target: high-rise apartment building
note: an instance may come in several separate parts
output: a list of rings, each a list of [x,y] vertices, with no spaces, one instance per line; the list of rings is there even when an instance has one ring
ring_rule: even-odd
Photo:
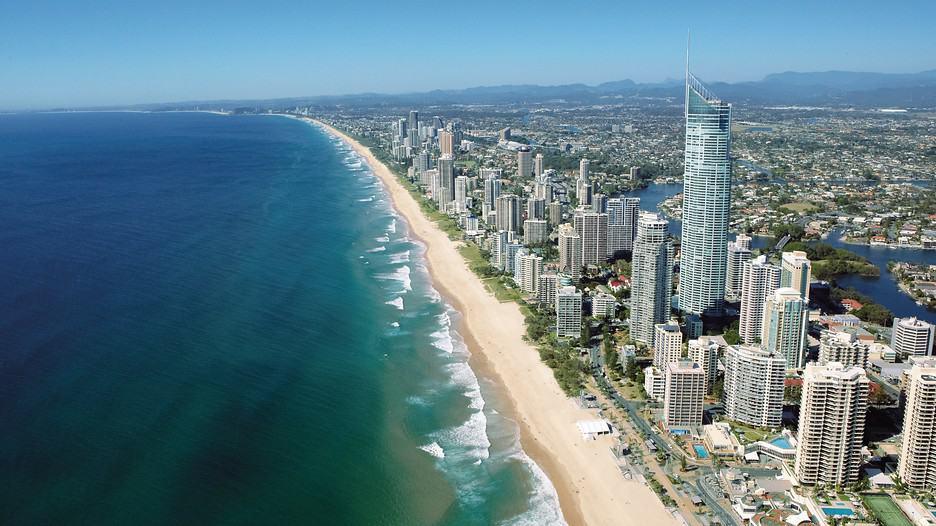
[[[528,245],[533,245],[545,243],[548,239],[548,226],[546,221],[542,219],[528,219],[523,222],[524,238],[524,243]]]
[[[818,365],[825,365],[832,362],[842,363],[845,367],[856,366],[863,369],[867,368],[870,349],[868,343],[862,341],[852,332],[841,332],[823,331],[820,337],[820,342],[818,360]]]
[[[533,167],[532,152],[529,146],[521,146],[517,152],[517,174],[521,177],[531,177],[533,174]]]
[[[544,158],[543,154],[539,153],[534,157],[533,165],[533,169],[534,177],[538,179],[543,176],[544,170]]]
[[[633,251],[633,244],[636,237],[640,198],[612,198],[607,200],[608,226],[608,255],[613,256]]]
[[[701,427],[703,414],[703,404],[705,392],[705,375],[701,366],[691,361],[679,361],[667,364],[665,383],[664,402],[664,422],[668,430],[692,430]]]
[[[515,275],[518,286],[525,292],[534,294],[538,292],[539,280],[540,276],[543,272],[543,258],[535,254],[529,253],[517,255],[517,261]]]
[[[808,315],[808,304],[797,289],[786,287],[782,287],[775,290],[765,301],[760,341],[764,348],[785,357],[787,369],[799,369],[805,365],[806,352],[806,334]]]
[[[556,330],[557,337],[568,337],[577,338],[581,336],[582,313],[582,294],[573,286],[565,286],[559,288],[556,292],[556,313],[557,317]]]
[[[537,289],[537,300],[539,304],[546,305],[555,306],[556,291],[558,282],[558,278],[555,272],[545,273],[540,274]]]
[[[725,351],[724,402],[727,419],[758,427],[779,428],[782,420],[784,391],[785,361],[783,357],[754,346],[731,345]]]
[[[501,191],[500,170],[486,169],[481,169],[481,177],[483,180],[484,199],[482,203],[482,217],[486,222],[488,214],[496,208],[496,200],[500,195]]]
[[[683,336],[679,326],[674,320],[666,323],[656,324],[654,328],[653,347],[654,351],[653,360],[653,364],[661,370],[665,371],[668,364],[679,361],[682,357],[682,352]]]
[[[790,252],[783,252],[781,260],[781,287],[789,287],[798,291],[808,304],[809,298],[809,289],[811,278],[811,264],[805,252],[801,251],[792,251]]]
[[[705,377],[705,393],[709,395],[716,380],[719,346],[716,342],[706,339],[693,339],[688,341],[688,359],[700,365],[704,371]]]
[[[442,155],[438,162],[443,194],[441,199],[444,204],[450,203],[455,200],[455,174],[454,157],[451,155]]]
[[[455,155],[454,136],[452,132],[445,130],[441,130],[438,135],[439,139],[440,153],[443,155]]]
[[[604,264],[607,260],[608,216],[604,213],[598,213],[593,211],[577,209],[573,219],[574,226],[582,241],[582,262],[583,266]]]
[[[630,325],[631,337],[635,340],[649,345],[653,344],[654,325],[669,320],[671,308],[674,249],[667,230],[668,222],[655,213],[645,212],[640,214],[632,261],[630,312]]]
[[[467,212],[468,194],[468,177],[463,175],[455,177],[455,190],[454,194],[455,206],[455,211],[458,213],[463,213]]]
[[[582,266],[582,247],[581,238],[575,228],[571,225],[567,224],[559,225],[558,239],[559,259],[559,270],[570,275],[574,280],[578,280],[581,276]]]
[[[499,196],[495,201],[496,221],[496,228],[499,230],[505,230],[509,232],[518,233],[520,229],[520,220],[521,216],[520,209],[520,199],[515,195],[509,194]]]
[[[686,69],[686,74],[684,182],[679,292],[679,309],[684,312],[705,315],[723,313],[727,257],[727,239],[730,216],[731,176],[730,143],[731,105],[720,100]]]
[[[904,414],[899,462],[897,471],[902,483],[913,489],[929,491],[936,489],[936,367],[914,365],[908,373],[905,388],[906,400]]]
[[[752,238],[744,234],[739,234],[734,241],[729,243],[727,250],[726,285],[726,294],[735,300],[740,297],[743,278],[743,263],[751,259],[751,244]]]
[[[936,326],[914,317],[895,318],[893,322],[891,346],[898,355],[907,356],[928,356],[933,353],[934,341],[936,334]]]
[[[766,256],[759,256],[743,263],[741,293],[739,332],[742,342],[748,344],[759,343],[762,336],[763,311],[766,300],[779,287],[780,277],[780,268],[767,262]]]
[[[804,369],[794,473],[801,484],[808,485],[845,486],[858,480],[862,445],[868,406],[869,382],[863,369],[856,367],[847,368],[835,362],[825,365],[808,364]]]

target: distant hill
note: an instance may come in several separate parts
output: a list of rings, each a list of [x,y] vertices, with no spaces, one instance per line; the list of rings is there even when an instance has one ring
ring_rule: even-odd
[[[414,105],[540,103],[562,101],[573,103],[596,103],[640,97],[681,100],[684,88],[681,80],[669,80],[658,83],[638,83],[626,79],[596,85],[576,84],[545,86],[531,84],[488,86],[398,94],[367,93],[335,96],[321,96],[258,100],[192,101],[174,103],[137,105],[136,109],[166,109],[199,106],[204,109],[211,108],[278,109],[301,105],[335,106]],[[883,107],[936,108],[936,69],[921,72],[900,74],[836,71],[816,72],[785,72],[768,75],[760,81],[731,83],[707,81],[707,85],[721,98],[736,104],[833,106],[838,107]]]

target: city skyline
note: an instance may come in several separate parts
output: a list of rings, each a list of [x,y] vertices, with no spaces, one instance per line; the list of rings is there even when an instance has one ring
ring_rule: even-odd
[[[517,84],[556,85],[581,82],[590,85],[629,78],[639,82],[657,82],[680,77],[682,44],[687,28],[693,32],[696,73],[708,81],[754,81],[774,72],[835,70],[901,73],[933,70],[936,48],[926,23],[935,13],[932,4],[918,3],[888,8],[877,16],[867,16],[883,8],[869,2],[848,11],[825,5],[802,5],[811,15],[805,18],[797,6],[744,6],[676,16],[650,5],[619,5],[608,3],[574,11],[537,4],[523,11],[525,23],[517,24],[512,17],[498,16],[500,5],[481,3],[459,9],[459,24],[449,24],[450,16],[427,4],[404,10],[373,2],[313,8],[296,2],[285,2],[266,10],[208,2],[196,6],[172,3],[149,7],[119,5],[102,8],[51,2],[8,9],[0,28],[7,41],[3,72],[6,91],[0,99],[0,109],[29,109],[235,99],[263,99],[377,92],[398,93],[488,85]],[[415,28],[417,34],[435,35],[430,46],[421,46],[421,59],[433,68],[400,68],[406,36],[400,27]],[[590,39],[562,39],[563,29],[576,26],[589,26]],[[532,52],[508,52],[516,42],[534,44]],[[460,42],[472,41],[472,52],[459,54]],[[726,62],[717,58],[729,54],[734,58]]]

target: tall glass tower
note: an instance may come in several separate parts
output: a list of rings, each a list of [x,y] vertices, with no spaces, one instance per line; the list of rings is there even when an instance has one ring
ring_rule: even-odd
[[[720,315],[723,310],[726,277],[727,241],[730,212],[731,169],[730,142],[731,105],[720,100],[689,72],[687,62],[686,99],[685,114],[686,124],[684,185],[678,308],[683,312],[704,315]]]

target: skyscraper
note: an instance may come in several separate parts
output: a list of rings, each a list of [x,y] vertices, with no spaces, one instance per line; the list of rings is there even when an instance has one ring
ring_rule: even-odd
[[[701,366],[691,361],[682,361],[670,363],[666,366],[666,373],[664,397],[664,421],[668,430],[689,430],[697,428],[702,425],[704,395],[705,395],[705,375]]]
[[[525,292],[534,294],[538,292],[539,278],[543,271],[543,258],[537,255],[530,253],[522,253],[517,255],[517,261],[515,273],[517,285]]]
[[[556,312],[557,316],[556,331],[557,337],[579,337],[581,333],[582,313],[582,294],[573,286],[565,286],[558,289],[556,293]]]
[[[688,358],[702,367],[705,374],[705,393],[709,395],[716,380],[717,372],[719,345],[714,341],[706,339],[693,339],[688,342]]]
[[[898,468],[898,473],[902,482],[913,489],[932,491],[936,486],[936,368],[914,365],[909,372],[905,388],[906,400],[902,432],[902,440]]]
[[[520,226],[520,203],[519,199],[516,195],[509,194],[498,197],[495,202],[496,218],[496,228],[499,230],[505,230],[509,232],[518,233]]]
[[[631,337],[635,340],[649,345],[653,344],[654,325],[668,321],[671,309],[672,275],[674,254],[672,242],[667,233],[668,222],[655,213],[645,212],[640,214],[632,261],[632,284],[630,304],[630,323]]]
[[[578,280],[581,276],[582,262],[582,249],[581,238],[572,225],[564,224],[559,226],[558,240],[559,258],[559,270],[570,275],[574,280]]]
[[[458,213],[463,213],[467,211],[468,178],[467,176],[461,175],[455,178],[454,192],[455,210]]]
[[[579,175],[576,184],[576,196],[579,205],[590,205],[591,203],[593,188],[590,181],[590,161],[584,158],[580,160]]]
[[[864,371],[857,367],[846,368],[841,364],[834,362],[823,366],[810,364],[804,370],[794,472],[799,482],[805,485],[845,486],[858,480],[861,452],[868,406],[869,382]]]
[[[407,137],[412,148],[418,148],[421,143],[419,135],[419,124],[418,111],[414,110],[410,110],[407,125]]]
[[[842,363],[845,367],[857,366],[863,369],[867,367],[869,355],[869,345],[858,338],[855,334],[848,332],[839,332],[823,331],[820,337],[820,341],[818,361],[819,365],[825,365],[832,362]]]
[[[607,260],[608,216],[604,213],[598,213],[593,211],[580,209],[575,212],[573,222],[582,242],[582,262],[583,266],[604,264]]]
[[[653,349],[654,347],[653,365],[663,371],[665,371],[668,364],[679,361],[682,357],[682,349],[683,337],[678,324],[674,320],[666,323],[661,323],[654,326]]]
[[[780,277],[780,268],[767,262],[766,256],[761,255],[742,264],[742,280],[739,331],[741,341],[746,344],[752,344],[759,343],[762,336],[763,312],[766,299],[779,287]]]
[[[787,369],[799,369],[805,365],[806,335],[808,312],[808,306],[798,290],[787,287],[781,287],[774,291],[765,301],[760,341],[766,350],[773,352],[785,358]]]
[[[754,346],[734,345],[728,347],[725,353],[724,404],[727,418],[753,426],[776,428],[780,426],[782,417],[784,390],[785,361],[783,357]]]
[[[894,318],[891,346],[898,354],[905,356],[927,356],[932,354],[936,332],[936,326],[914,317]]]
[[[454,135],[452,132],[445,130],[441,130],[439,133],[439,141],[440,151],[442,155],[455,155],[454,146]]]
[[[532,152],[529,146],[521,146],[517,152],[517,174],[521,177],[529,177],[533,175],[533,171]]]
[[[809,296],[809,286],[811,278],[811,264],[805,252],[801,251],[783,252],[781,264],[781,287],[790,287],[798,291],[808,304]]]
[[[488,169],[482,169],[481,174],[484,186],[484,200],[482,204],[482,216],[486,222],[490,211],[495,210],[496,204],[496,200],[500,195],[501,191],[500,170]]]
[[[686,125],[685,140],[685,162],[679,291],[679,307],[681,311],[703,315],[719,315],[723,310],[725,287],[727,252],[727,238],[730,215],[731,168],[730,145],[731,105],[720,100],[689,72],[687,60],[685,114]]]
[[[455,200],[455,176],[454,157],[451,155],[442,155],[438,162],[441,179],[441,183],[443,194],[442,198],[442,203],[447,204]]]
[[[544,158],[543,154],[539,153],[534,157],[534,166],[533,170],[535,178],[539,179],[543,175],[544,169]]]
[[[743,278],[743,263],[751,259],[751,237],[744,234],[739,234],[736,239],[728,244],[727,253],[726,282],[726,295],[736,299],[740,297]]]
[[[523,222],[524,238],[524,243],[527,245],[534,245],[543,243],[548,240],[548,229],[547,222],[542,219],[528,219]]]

